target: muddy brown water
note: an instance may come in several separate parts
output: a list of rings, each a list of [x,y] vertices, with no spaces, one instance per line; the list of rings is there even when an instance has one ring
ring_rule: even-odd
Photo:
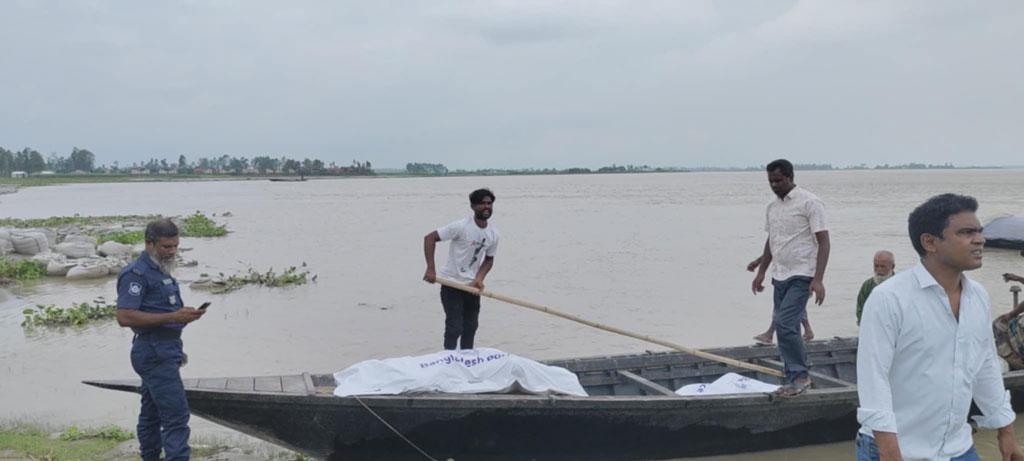
[[[182,290],[189,305],[212,301],[208,316],[188,328],[184,341],[191,361],[183,370],[184,377],[248,375],[337,371],[359,360],[426,353],[441,349],[443,316],[436,287],[423,283],[422,236],[432,229],[469,214],[467,192],[486,185],[497,193],[493,222],[502,233],[495,266],[487,282],[490,290],[563,310],[589,319],[695,347],[742,345],[768,325],[771,294],[751,295],[746,264],[762,249],[765,205],[773,198],[761,172],[616,175],[425,178],[370,178],[297,182],[254,181],[88,184],[27,188],[0,198],[0,216],[26,218],[73,215],[233,213],[217,219],[232,231],[226,238],[181,240],[199,267],[179,269],[177,276],[186,283],[205,273],[286,268],[306,262],[318,283],[283,289],[249,287],[224,296]],[[114,300],[114,280],[72,283],[54,279],[26,285],[0,298],[0,418],[66,424],[134,426],[138,397],[83,386],[82,379],[133,377],[128,358],[131,333],[111,323],[61,331],[25,332],[20,326],[23,306],[36,303],[67,305],[101,296]],[[910,267],[916,259],[905,232],[908,211],[931,195],[953,191],[978,197],[982,222],[1003,214],[1022,214],[1019,190],[1021,170],[946,170],[942,171],[881,171],[797,172],[796,182],[825,199],[832,242],[825,305],[810,307],[810,319],[818,337],[855,335],[854,301],[861,282],[871,274],[872,253],[883,248],[895,252],[898,270]],[[537,359],[637,352],[658,347],[490,300],[484,300],[477,343]],[[1002,272],[1024,273],[1024,258],[1010,250],[987,250],[984,267],[969,274],[989,289],[996,313],[1008,311],[1011,299]],[[707,459],[719,460],[852,459],[853,442]],[[976,438],[983,458],[996,457],[994,436],[984,432]],[[193,427],[201,434],[231,434],[228,430],[196,418]],[[447,252],[438,250],[439,265]]]

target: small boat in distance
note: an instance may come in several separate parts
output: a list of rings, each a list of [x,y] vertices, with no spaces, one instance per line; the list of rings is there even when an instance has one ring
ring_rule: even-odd
[[[274,177],[268,178],[269,181],[276,182],[298,182],[306,181],[308,180],[302,176],[299,177]]]
[[[852,440],[857,432],[856,338],[836,338],[806,343],[814,388],[794,397],[779,398],[767,393],[679,396],[673,391],[687,384],[710,383],[729,371],[770,383],[778,383],[778,378],[680,352],[663,352],[545,361],[574,372],[590,397],[508,394],[429,394],[334,397],[334,374],[309,374],[184,380],[192,414],[318,459],[424,459],[423,455],[397,435],[396,431],[435,459],[577,459],[600,460],[657,459],[737,453]],[[716,354],[777,369],[782,367],[776,347],[743,346],[706,350]],[[92,386],[139,393],[139,380],[84,382]],[[1005,385],[1014,392],[1024,389],[1024,370],[1004,374]]]

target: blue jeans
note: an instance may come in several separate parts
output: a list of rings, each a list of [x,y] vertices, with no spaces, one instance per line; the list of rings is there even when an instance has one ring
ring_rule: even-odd
[[[856,441],[856,461],[879,461],[880,457],[877,445],[873,437],[867,436],[859,432]],[[981,461],[974,446],[972,445],[969,450],[958,456],[954,457],[949,461]]]
[[[799,379],[805,379],[808,375],[808,370],[805,347],[801,331],[801,320],[806,317],[806,304],[810,295],[809,289],[812,278],[803,276],[794,276],[783,281],[773,280],[774,296],[773,322],[775,326],[779,351],[784,364],[785,383],[791,383]]]
[[[167,461],[189,460],[191,452],[188,441],[190,435],[188,403],[179,370],[183,355],[181,339],[159,340],[150,340],[139,337],[133,343],[131,354],[132,365],[137,374],[142,378],[141,407],[137,428],[141,457],[143,461],[159,460],[162,448]]]

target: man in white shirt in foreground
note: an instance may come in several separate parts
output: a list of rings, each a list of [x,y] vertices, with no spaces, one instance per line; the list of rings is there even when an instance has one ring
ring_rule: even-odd
[[[909,235],[922,261],[912,269],[895,275],[874,289],[866,302],[861,323],[857,361],[860,429],[856,449],[858,461],[937,460],[967,461],[978,460],[967,419],[972,399],[984,415],[974,417],[979,427],[998,429],[998,445],[1004,461],[1024,461],[1024,456],[1016,441],[1012,424],[1015,418],[1003,380],[991,330],[989,296],[980,284],[966,277],[963,272],[981,268],[984,239],[980,222],[976,216],[977,202],[972,197],[950,194],[933,197],[915,209],[909,216]]]

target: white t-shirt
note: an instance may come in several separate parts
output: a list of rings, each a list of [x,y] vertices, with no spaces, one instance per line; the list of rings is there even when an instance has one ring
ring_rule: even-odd
[[[471,283],[475,278],[486,255],[487,256],[495,256],[500,235],[494,225],[489,223],[486,228],[479,228],[472,217],[468,217],[453,222],[437,230],[442,241],[450,240],[449,247],[449,256],[444,266],[440,269],[439,274],[444,277],[466,284]]]

